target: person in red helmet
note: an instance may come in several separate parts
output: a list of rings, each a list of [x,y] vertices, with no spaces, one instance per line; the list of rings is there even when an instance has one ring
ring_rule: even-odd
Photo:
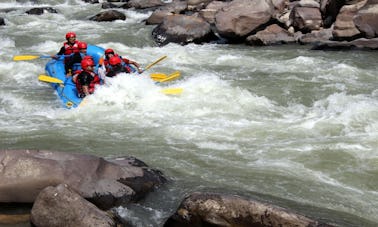
[[[90,58],[86,58],[81,61],[81,63],[82,71],[76,76],[73,77],[73,81],[75,82],[78,94],[78,97],[83,98],[88,95],[93,94],[96,86],[100,84],[100,79],[96,73],[94,71],[95,62]]]
[[[65,42],[57,54],[52,56],[52,58],[57,59],[59,58],[59,55],[70,55],[75,52],[78,52],[79,50],[79,46],[78,48],[79,41],[76,40],[76,33],[72,32],[68,32],[65,36],[67,41]],[[68,57],[66,57],[65,60],[68,61]]]
[[[108,70],[106,74],[107,77],[113,77],[120,73],[128,73],[130,72],[130,68],[127,65],[123,64],[121,58],[117,56],[113,56],[109,59],[108,63],[109,62],[108,66]]]
[[[117,57],[121,60],[121,64],[125,67],[126,71],[126,73],[131,73],[137,71],[130,65],[134,65],[137,69],[140,74],[141,72],[142,74],[143,70],[138,63],[129,59],[125,58],[122,57],[115,53],[113,49],[109,48],[105,50],[105,58],[103,61],[102,65],[105,67],[106,73],[107,75],[107,73],[110,69],[109,59],[113,57]]]
[[[79,42],[78,45],[79,51],[77,52],[75,52],[69,56],[69,60],[68,61],[65,65],[66,73],[67,77],[71,76],[74,72],[81,69],[81,61],[87,56],[87,44],[84,42]],[[89,57],[91,57],[90,55]]]

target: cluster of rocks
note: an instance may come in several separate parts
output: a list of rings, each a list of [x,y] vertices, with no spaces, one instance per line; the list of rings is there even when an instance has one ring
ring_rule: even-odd
[[[36,150],[0,150],[0,208],[5,204],[32,204],[31,209],[22,214],[0,213],[0,224],[16,224],[28,222],[32,225],[38,227],[47,226],[51,227],[66,226],[98,226],[102,227],[121,226],[132,226],[131,221],[124,219],[117,214],[115,207],[137,202],[151,192],[158,189],[163,184],[168,182],[161,171],[149,168],[145,163],[132,157],[123,157],[106,159],[90,155]],[[165,221],[164,227],[182,227],[189,226],[193,227],[210,226],[261,226],[330,226],[282,208],[232,195],[225,195],[214,193],[204,193],[194,192],[184,199],[174,214]]]
[[[152,33],[152,37],[158,45],[165,45],[171,42],[183,44],[212,42],[221,43],[243,43],[254,46],[289,44],[295,43],[300,44],[312,44],[313,49],[365,49],[374,50],[378,49],[378,0],[372,0],[238,0],[130,0],[126,1],[120,0],[101,1],[102,11],[87,19],[97,21],[126,20],[126,15],[115,8],[130,9],[141,11],[152,11],[152,15],[144,22],[148,25],[156,25]],[[55,9],[48,7],[30,9],[26,13],[39,14],[46,12],[57,13]],[[99,0],[82,0],[89,3],[98,4]],[[2,21],[0,17],[0,26]]]

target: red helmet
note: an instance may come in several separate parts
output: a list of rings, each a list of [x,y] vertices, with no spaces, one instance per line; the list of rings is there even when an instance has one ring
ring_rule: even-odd
[[[87,69],[88,66],[93,66],[95,65],[93,60],[90,58],[86,58],[81,61],[81,65],[82,69],[85,69],[83,70]]]
[[[73,32],[69,32],[66,34],[66,38],[68,41],[68,39],[73,37],[76,38],[76,34]]]
[[[93,61],[93,57],[89,55],[85,55],[87,56],[84,56],[82,60],[87,59],[89,59]]]
[[[78,48],[81,49],[87,49],[87,44],[84,42],[79,42],[78,44]]]
[[[110,65],[114,65],[121,64],[121,61],[120,57],[116,56],[114,56],[110,58],[109,61]]]
[[[105,54],[107,55],[110,54],[114,54],[114,50],[109,48],[105,50]]]

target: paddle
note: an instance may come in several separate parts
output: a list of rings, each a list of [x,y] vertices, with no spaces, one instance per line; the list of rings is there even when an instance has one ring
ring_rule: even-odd
[[[163,56],[159,58],[159,59],[145,67],[146,68],[142,71],[145,71],[152,67],[153,66],[166,58],[168,56]]]
[[[178,95],[182,93],[183,92],[183,88],[165,88],[167,89],[162,89],[161,92],[168,95]]]
[[[159,83],[168,82],[178,78],[179,76],[180,78],[180,72],[178,71],[176,71],[174,72],[166,77],[166,78],[159,80],[158,81]]]
[[[39,75],[38,79],[41,81],[46,82],[52,83],[56,83],[63,84],[64,82],[62,80],[52,77],[45,75]]]
[[[162,73],[154,73],[150,74],[151,79],[156,80],[154,81],[158,81],[164,79],[168,77],[166,74]]]
[[[51,58],[51,56],[47,55],[43,55],[39,56],[35,55],[17,55],[19,56],[14,56],[13,59],[13,61],[24,61],[37,59],[42,58]]]
[[[150,76],[153,80],[159,82],[159,83],[171,81],[178,78],[179,76],[180,78],[180,72],[178,71],[176,71],[172,73],[168,75],[167,75],[163,73],[152,73]]]

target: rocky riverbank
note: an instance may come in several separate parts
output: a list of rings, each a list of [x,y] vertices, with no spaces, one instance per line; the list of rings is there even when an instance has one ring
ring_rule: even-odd
[[[130,203],[136,203],[168,181],[161,171],[150,168],[143,162],[133,157],[121,157],[109,159],[83,154],[36,150],[0,150],[0,206],[5,207],[12,203],[14,207],[20,206],[25,210],[23,214],[7,213],[0,214],[0,224],[14,224],[26,222],[38,227],[47,226],[51,227],[58,226],[131,226],[129,220],[125,220],[118,215],[114,208],[120,206],[124,206]],[[224,195],[210,192],[206,193],[193,192],[185,198],[174,214],[163,225],[167,227],[184,226],[284,226],[331,226],[277,206],[256,201],[234,195]],[[32,209],[25,209],[25,206]]]
[[[218,1],[210,0],[175,0],[171,1],[151,0],[142,1],[138,0],[130,0],[125,3],[119,0],[105,1],[100,4],[98,0],[83,0],[87,2],[99,5],[99,13],[88,18],[87,20],[100,21],[127,20],[127,16],[116,8],[129,9],[140,11],[152,11],[151,16],[145,21],[146,25],[156,25],[151,36],[158,45],[165,45],[171,42],[183,44],[194,43],[242,43],[252,46],[293,44],[311,44],[315,50],[323,49],[340,50],[355,49],[378,50],[378,3],[374,0],[302,0],[298,1],[280,0],[263,0],[259,1],[247,0]],[[39,15],[45,13],[60,13],[51,7],[40,8],[25,9],[26,13]],[[6,26],[6,18],[0,18],[0,25]],[[37,0],[31,2],[39,3]]]

